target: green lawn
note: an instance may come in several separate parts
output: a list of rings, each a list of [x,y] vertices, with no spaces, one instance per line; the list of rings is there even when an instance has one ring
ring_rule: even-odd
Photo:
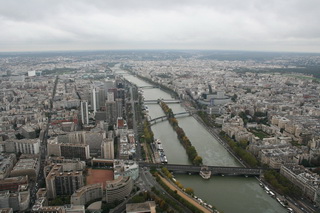
[[[269,134],[266,133],[262,131],[255,129],[250,129],[250,132],[254,133],[253,134],[261,139],[268,137],[269,137]]]

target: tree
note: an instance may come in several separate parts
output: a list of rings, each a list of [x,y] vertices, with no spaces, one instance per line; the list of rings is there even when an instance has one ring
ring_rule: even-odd
[[[237,94],[234,94],[231,98],[232,101],[235,102],[236,102],[237,98]]]
[[[178,181],[176,181],[175,183],[181,190],[183,187],[183,185]]]
[[[196,165],[201,165],[203,160],[202,161],[202,157],[198,156],[196,156],[193,160],[193,164]]]
[[[188,187],[185,189],[185,192],[190,195],[193,195],[194,194],[194,190],[192,188]]]
[[[189,146],[191,147],[187,147],[187,154],[190,160],[192,161],[197,157],[197,153],[195,147],[193,146]]]
[[[145,201],[144,197],[142,196],[136,195],[138,196],[134,196],[131,200],[132,203],[141,203]]]
[[[307,159],[303,159],[301,162],[301,164],[305,167],[309,167],[310,165],[309,161]]]
[[[239,143],[241,148],[246,149],[246,148],[248,145],[248,141],[244,139],[242,141],[241,139]]]
[[[20,140],[25,138],[22,134],[18,133],[14,136],[16,136],[16,139]]]

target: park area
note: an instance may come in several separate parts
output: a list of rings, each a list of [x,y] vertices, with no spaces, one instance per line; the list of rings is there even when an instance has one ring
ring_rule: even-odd
[[[105,188],[105,184],[107,180],[108,181],[113,180],[114,174],[115,173],[111,170],[101,169],[93,169],[89,168],[88,170],[88,174],[86,178],[87,184],[103,183],[103,188]]]
[[[260,130],[254,129],[250,129],[250,133],[251,131],[255,136],[260,138],[262,140],[264,138],[270,137],[268,136],[270,135]]]

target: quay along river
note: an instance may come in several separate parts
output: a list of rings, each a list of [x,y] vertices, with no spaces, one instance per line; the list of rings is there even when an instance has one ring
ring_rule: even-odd
[[[185,187],[191,187],[194,191],[196,196],[199,197],[207,203],[213,205],[219,210],[225,213],[283,213],[288,211],[269,195],[259,185],[259,183],[255,177],[225,176],[213,176],[208,180],[204,180],[198,175],[174,174],[175,178]],[[203,164],[214,166],[241,166],[239,162],[229,153],[225,149],[203,126],[191,116],[187,117],[177,117],[179,124],[184,130],[187,136],[195,147],[198,153],[203,159]],[[169,164],[191,164],[188,160],[185,150],[178,140],[175,132],[167,120],[152,125],[152,129],[155,139],[160,139]],[[142,88],[145,100],[166,99],[172,99],[171,95],[157,88]],[[157,104],[148,104],[150,119],[165,115],[164,114],[161,107]],[[128,73],[124,75],[127,80],[138,86],[151,86],[150,84]],[[168,104],[174,113],[185,112],[184,107],[179,104]],[[117,64],[113,69],[116,73],[125,73],[126,71],[121,70]]]

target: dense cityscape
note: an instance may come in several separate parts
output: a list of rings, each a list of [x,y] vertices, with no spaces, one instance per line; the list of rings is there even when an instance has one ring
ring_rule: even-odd
[[[54,52],[6,53],[0,54],[0,152],[0,212],[202,212],[231,212],[217,201],[198,196],[200,189],[181,183],[179,173],[187,174],[186,178],[200,175],[202,182],[234,177],[238,180],[250,180],[253,185],[260,185],[265,200],[263,205],[270,205],[267,212],[317,212],[320,205],[320,97],[320,67],[320,54],[247,52],[227,51],[139,51]],[[194,120],[209,136],[209,142],[223,149],[234,163],[220,162],[212,163],[210,156],[219,156],[219,151],[211,150],[201,151],[201,141],[193,138],[194,134],[185,127],[184,116]],[[167,123],[174,135],[170,141],[159,139],[170,134],[159,130],[162,123]],[[186,161],[175,160],[171,152],[172,143],[181,144],[179,150],[174,150],[175,154],[185,156]],[[236,201],[229,200],[229,205],[235,205]],[[149,91],[157,91],[158,97]]]

